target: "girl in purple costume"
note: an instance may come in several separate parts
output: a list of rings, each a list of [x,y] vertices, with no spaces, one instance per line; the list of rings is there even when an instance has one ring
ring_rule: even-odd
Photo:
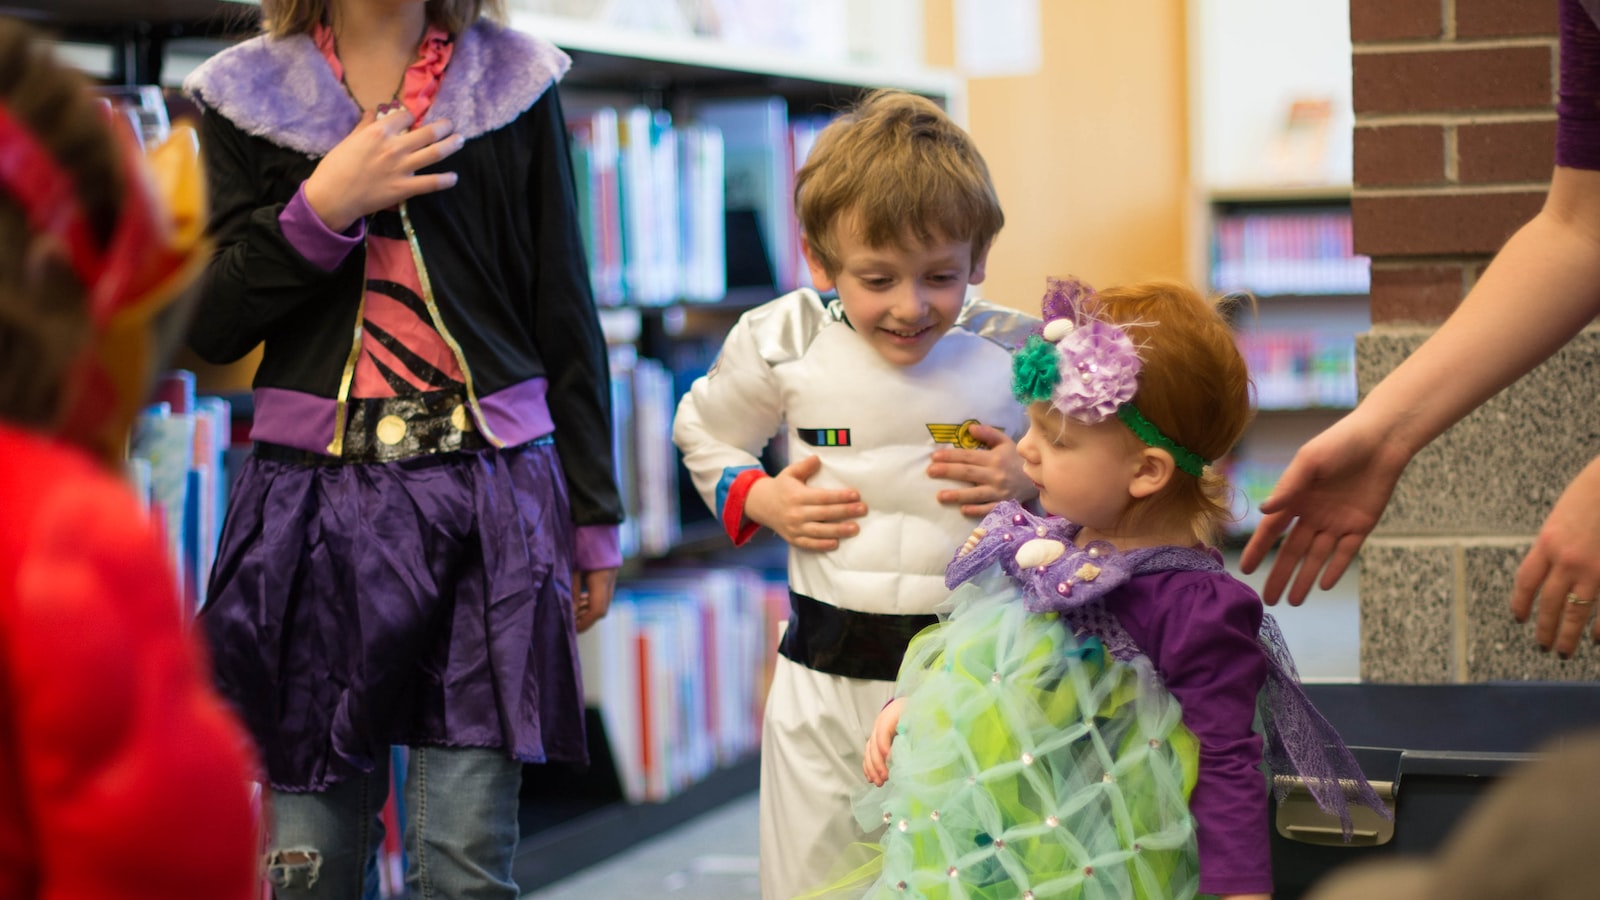
[[[1220,555],[1207,545],[1229,514],[1227,483],[1208,463],[1231,449],[1251,418],[1248,375],[1226,320],[1190,288],[1159,282],[1097,293],[1071,280],[1053,283],[1044,303],[1045,331],[1015,356],[1015,393],[1029,406],[1030,428],[1018,447],[1048,517],[1002,503],[972,535],[948,569],[952,609],[945,621],[920,635],[907,653],[894,700],[881,712],[865,751],[864,773],[877,786],[860,804],[861,819],[888,826],[869,896],[993,898],[1264,897],[1272,891],[1262,757],[1278,772],[1302,774],[1321,805],[1352,827],[1340,778],[1352,779],[1358,800],[1388,815],[1337,736],[1302,694],[1281,640],[1253,590],[1223,572]],[[1259,708],[1266,739],[1252,728]]]
[[[522,763],[587,759],[575,634],[604,614],[614,586],[621,507],[613,477],[607,364],[582,252],[564,122],[554,86],[570,62],[555,46],[479,17],[501,12],[498,0],[262,0],[265,34],[219,54],[191,75],[185,87],[200,104],[217,248],[190,341],[209,362],[228,363],[264,344],[254,383],[253,454],[237,477],[203,619],[221,688],[242,713],[262,751],[271,788],[267,874],[278,896],[352,898],[371,882],[391,744],[411,746],[406,784],[408,884],[413,895],[511,899]]]

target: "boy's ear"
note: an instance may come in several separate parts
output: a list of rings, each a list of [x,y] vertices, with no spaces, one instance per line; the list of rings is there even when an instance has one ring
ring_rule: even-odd
[[[802,234],[801,241],[801,248],[815,289],[820,293],[826,293],[835,289],[835,282],[833,277],[820,262],[810,245],[808,238]]]
[[[1160,448],[1146,447],[1140,451],[1138,465],[1129,486],[1130,495],[1137,499],[1145,499],[1158,493],[1170,483],[1176,470],[1175,461],[1169,452]]]
[[[986,277],[986,271],[987,259],[990,249],[989,247],[985,247],[975,260],[968,278],[968,283],[972,285],[977,285],[983,282]]]

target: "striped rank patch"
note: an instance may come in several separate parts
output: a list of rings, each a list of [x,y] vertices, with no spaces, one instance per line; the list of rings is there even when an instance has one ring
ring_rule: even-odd
[[[826,447],[851,446],[850,430],[842,428],[828,428],[816,429],[798,428],[797,432],[801,440],[808,445],[816,447]]]

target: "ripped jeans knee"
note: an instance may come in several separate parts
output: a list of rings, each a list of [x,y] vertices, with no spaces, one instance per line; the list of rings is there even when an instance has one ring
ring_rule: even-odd
[[[264,858],[264,867],[267,880],[275,889],[290,890],[309,890],[315,887],[320,875],[323,859],[319,852],[309,847],[270,851]]]

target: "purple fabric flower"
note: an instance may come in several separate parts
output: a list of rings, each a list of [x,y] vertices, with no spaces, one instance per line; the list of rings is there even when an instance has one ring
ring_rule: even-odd
[[[1082,308],[1085,302],[1094,296],[1095,292],[1091,286],[1074,276],[1063,278],[1048,278],[1046,294],[1041,302],[1042,317],[1046,322],[1063,318],[1076,322],[1082,318]]]
[[[1053,405],[1067,416],[1089,425],[1096,424],[1114,415],[1119,406],[1132,400],[1138,389],[1137,377],[1142,365],[1132,341],[1124,330],[1116,325],[1090,319],[1068,332],[1058,343],[1060,380],[1054,392]]]

